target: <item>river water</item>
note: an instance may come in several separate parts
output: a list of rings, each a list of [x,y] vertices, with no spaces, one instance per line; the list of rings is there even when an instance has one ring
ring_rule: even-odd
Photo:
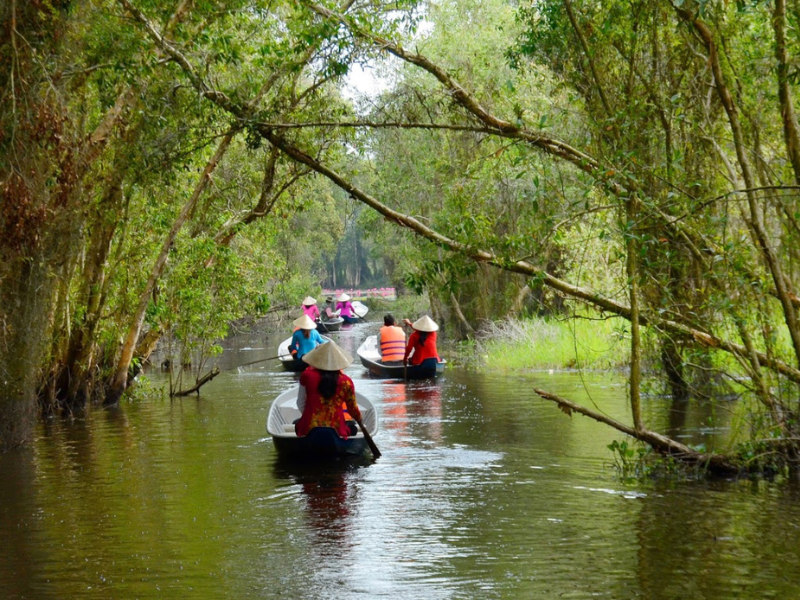
[[[791,484],[754,479],[678,482],[663,479],[625,484],[615,476],[607,444],[620,437],[606,427],[580,416],[569,417],[530,391],[537,385],[629,421],[622,376],[565,373],[500,376],[450,368],[439,381],[401,382],[370,379],[358,363],[347,369],[358,389],[372,399],[381,413],[381,431],[374,439],[384,455],[376,462],[363,461],[317,469],[281,463],[264,428],[271,399],[297,382],[273,360],[246,367],[236,366],[275,354],[280,338],[242,336],[229,340],[219,363],[225,372],[203,388],[201,396],[171,400],[161,396],[42,425],[29,450],[0,456],[0,598],[401,598],[405,599],[496,598],[636,598],[657,599],[800,598],[800,489]],[[692,442],[712,444],[727,432],[725,411],[692,404],[680,412],[659,397],[647,400],[647,423]],[[365,324],[334,336],[352,352],[376,324]],[[162,375],[154,373],[150,386],[163,385]]]

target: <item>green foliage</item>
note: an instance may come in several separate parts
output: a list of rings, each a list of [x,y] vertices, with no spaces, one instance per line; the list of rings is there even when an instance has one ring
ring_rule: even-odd
[[[476,351],[489,370],[512,371],[547,369],[609,369],[624,367],[629,360],[630,344],[626,321],[618,318],[600,320],[576,317],[572,319],[541,318],[525,320],[510,319],[493,323],[484,330],[478,341]]]

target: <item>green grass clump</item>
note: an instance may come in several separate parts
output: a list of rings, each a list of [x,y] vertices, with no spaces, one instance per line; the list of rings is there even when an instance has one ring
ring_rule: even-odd
[[[503,371],[549,369],[579,369],[606,370],[624,366],[628,363],[630,355],[629,323],[620,318],[596,319],[578,318],[558,319],[538,318],[525,320],[509,319],[491,324],[477,344],[477,350],[487,368]]]

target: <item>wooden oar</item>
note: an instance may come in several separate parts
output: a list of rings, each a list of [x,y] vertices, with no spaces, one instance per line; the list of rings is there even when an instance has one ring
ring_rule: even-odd
[[[361,419],[355,419],[362,432],[373,455],[376,459],[381,456],[381,452],[380,452],[371,436],[368,432]]]

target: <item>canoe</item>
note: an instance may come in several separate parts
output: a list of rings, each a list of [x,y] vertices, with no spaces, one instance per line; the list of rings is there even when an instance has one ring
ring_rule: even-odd
[[[330,458],[340,456],[354,456],[364,454],[368,449],[368,444],[360,428],[357,435],[342,439],[333,428],[324,427],[312,429],[307,436],[299,437],[295,433],[293,421],[302,416],[296,404],[299,385],[282,393],[273,401],[267,417],[266,428],[279,454],[284,457]],[[356,392],[356,400],[362,415],[362,422],[372,438],[378,433],[378,422],[376,410],[372,402],[361,393]]]
[[[308,364],[299,359],[294,359],[289,350],[292,338],[290,337],[280,344],[278,348],[278,353],[279,361],[285,370],[291,372],[302,372],[308,365]],[[323,340],[327,341],[331,341],[331,338],[322,335]]]
[[[406,369],[402,364],[396,365],[387,365],[382,363],[377,342],[377,336],[372,335],[367,337],[357,351],[359,357],[363,366],[368,369],[371,375],[381,378],[404,379],[417,379],[434,378],[445,370],[446,360],[438,361],[434,358],[427,359],[418,365],[409,365]]]
[[[319,321],[317,326],[317,330],[323,333],[335,332],[340,331],[341,327],[344,322],[344,320],[341,316],[333,319]]]

